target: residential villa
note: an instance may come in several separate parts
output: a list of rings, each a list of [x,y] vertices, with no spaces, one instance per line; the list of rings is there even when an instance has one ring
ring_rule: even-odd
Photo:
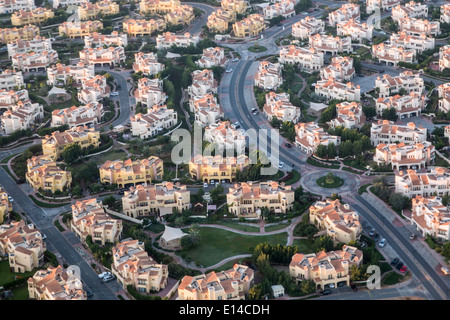
[[[113,1],[109,0],[101,0],[95,3],[91,3],[88,1],[82,3],[78,8],[78,18],[81,20],[91,20],[96,18],[100,15],[103,16],[112,15],[116,14],[120,12],[119,8],[119,4]]]
[[[297,22],[292,25],[292,36],[297,39],[307,39],[314,34],[324,32],[325,28],[325,22],[321,19],[317,19],[310,16],[306,16],[306,17]]]
[[[429,141],[424,141],[419,143],[406,145],[405,143],[389,144],[380,143],[376,148],[376,152],[373,160],[379,165],[391,165],[393,170],[422,169],[432,164],[435,158],[435,147]]]
[[[21,220],[19,221],[13,221],[9,224],[4,224],[0,225],[0,255],[8,259],[10,271],[16,273],[20,273],[31,272],[34,268],[38,268],[44,264],[44,253],[46,250],[46,245],[39,230],[32,224],[26,224],[25,220]]]
[[[36,300],[87,300],[86,292],[83,288],[82,280],[76,275],[73,269],[64,270],[59,264],[57,267],[50,266],[45,270],[39,270],[31,277],[27,281],[29,298]]]
[[[123,240],[114,247],[112,249],[112,254],[113,262],[111,266],[111,273],[117,278],[117,282],[122,285],[123,289],[127,289],[127,286],[130,285],[138,292],[142,294],[157,292],[165,288],[168,283],[168,276],[169,274],[167,265],[159,264],[149,256],[145,250],[144,243],[139,241],[129,238]]]
[[[0,109],[11,110],[13,106],[17,104],[20,101],[25,102],[23,103],[29,102],[29,95],[27,90],[26,89],[16,90],[18,91],[12,90],[7,90],[3,89],[5,90],[0,90]]]
[[[175,7],[172,12],[170,12],[164,15],[164,18],[167,25],[190,25],[195,18],[194,9],[192,6],[185,4],[184,5],[180,5]]]
[[[281,47],[279,57],[279,63],[284,64],[294,64],[298,63],[300,68],[304,71],[309,73],[317,71],[321,69],[324,64],[324,53],[313,48],[305,48],[292,45]]]
[[[76,6],[80,5],[85,2],[87,1],[85,0],[53,0],[53,8],[57,9],[59,7]]]
[[[425,102],[426,96],[419,93],[411,91],[409,94],[401,96],[397,94],[394,96],[390,96],[383,98],[378,98],[376,101],[376,111],[378,116],[382,118],[383,111],[387,109],[394,108],[399,119],[409,118],[416,116],[420,116],[421,112],[425,106]]]
[[[21,89],[25,86],[24,85],[23,75],[21,71],[15,71],[11,69],[6,69],[0,73],[0,93],[3,89],[8,91],[16,88]]]
[[[164,64],[158,62],[156,54],[152,52],[148,53],[139,52],[135,54],[135,60],[133,64],[133,68],[134,72],[141,72],[145,75],[150,76],[157,74],[163,71],[165,68]],[[142,78],[138,80],[143,80]]]
[[[378,123],[372,123],[370,137],[373,146],[376,146],[380,144],[385,144],[387,145],[395,143],[403,143],[406,145],[411,144],[415,144],[424,142],[427,138],[427,129],[421,125],[417,126],[412,121],[406,125],[397,125],[393,122],[388,120],[378,120]]]
[[[341,126],[348,129],[360,128],[366,123],[366,118],[363,112],[361,104],[356,102],[349,102],[345,101],[336,105],[336,112],[337,116],[328,123],[331,128],[339,127]]]
[[[14,26],[21,26],[25,25],[34,24],[40,25],[41,23],[46,21],[49,19],[54,17],[54,13],[52,9],[48,9],[41,7],[40,7],[34,9],[28,8],[24,9],[26,10],[21,9],[12,13],[11,18],[11,24]]]
[[[109,98],[111,89],[107,83],[106,77],[102,75],[98,74],[96,76],[87,78],[83,78],[81,81],[82,88],[78,92],[77,96],[80,102],[86,104],[93,103],[97,103],[104,98]]]
[[[284,92],[280,93],[276,93],[273,91],[271,91],[265,95],[266,102],[263,108],[264,114],[270,122],[275,117],[281,122],[285,122],[285,121],[294,123],[294,124],[298,122],[301,116],[301,109],[295,106],[291,103],[289,98],[289,94]]]
[[[97,200],[97,198],[90,199],[79,201],[72,205],[72,216],[73,218],[70,223],[71,229],[80,240],[85,243],[88,236],[90,236],[93,243],[97,243],[103,245],[107,243],[115,243],[119,241],[122,233],[123,228],[122,219],[113,219],[106,213],[101,200]]]
[[[408,35],[405,31],[399,31],[401,32],[391,34],[390,41],[392,46],[399,46],[407,49],[416,50],[419,54],[426,50],[431,50],[435,48],[435,38],[431,36],[428,36],[423,33],[419,36]]]
[[[339,199],[334,200],[327,198],[323,201],[316,201],[309,209],[309,222],[314,225],[320,230],[326,230],[326,234],[331,237],[334,243],[342,243],[347,244],[352,241],[357,241],[362,233],[362,226],[360,222],[359,215],[356,211],[351,209],[349,205],[341,203]]]
[[[94,65],[86,65],[81,61],[74,65],[67,65],[59,63],[56,64],[47,68],[47,78],[48,76],[47,84],[52,86],[61,85],[67,85],[69,82],[69,78],[71,78],[75,84],[81,84],[82,80],[88,78],[93,78],[95,75]]]
[[[247,1],[243,0],[222,0],[221,2],[221,6],[223,10],[226,10],[233,11],[238,14],[244,14],[247,9],[248,5],[249,6]]]
[[[214,156],[205,156],[198,154],[191,159],[189,163],[189,172],[192,179],[196,180],[200,180],[204,182],[219,181],[231,182],[235,180],[237,170],[241,171],[249,166],[249,158],[245,155],[240,155],[236,157],[224,157],[220,155]]]
[[[162,19],[152,19],[148,20],[142,19],[138,20],[132,19],[128,19],[123,21],[123,31],[133,37],[139,36],[150,35],[154,34],[155,32],[162,31],[166,28],[166,22]]]
[[[169,13],[174,11],[177,7],[181,6],[181,2],[178,0],[141,0],[139,3],[140,14],[142,15],[151,14],[149,15],[154,15],[158,13]]]
[[[203,50],[203,53],[201,58],[195,62],[198,67],[203,68],[211,68],[215,66],[224,67],[225,63],[229,60],[225,57],[225,53],[224,48],[220,47],[210,47]]]
[[[315,34],[309,37],[309,46],[314,49],[325,54],[329,53],[333,56],[335,56],[339,53],[345,52],[348,53],[352,52],[351,37],[335,37],[328,35]]]
[[[438,167],[430,167],[427,171],[421,172],[410,169],[404,171],[400,171],[395,174],[395,192],[400,193],[405,196],[411,198],[418,196],[427,197],[437,195],[435,196],[441,197],[450,195],[450,172],[448,168]]]
[[[438,86],[438,96],[439,100],[438,101],[438,110],[442,111],[446,113],[450,110],[450,83],[444,83]]]
[[[427,18],[428,16],[428,5],[420,3],[417,3],[413,1],[409,1],[411,2],[405,4],[404,6],[400,5],[398,5],[392,8],[392,18],[395,22],[399,22],[402,19],[407,17],[412,18]]]
[[[100,182],[104,184],[117,184],[121,188],[131,185],[136,186],[136,184],[145,183],[149,184],[154,180],[162,180],[164,171],[163,166],[163,161],[159,158],[155,156],[149,156],[151,157],[136,160],[128,159],[124,161],[122,160],[113,160],[115,161],[108,160],[99,168],[100,174]]]
[[[231,269],[217,273],[213,271],[208,273],[192,277],[193,276],[184,276],[178,288],[178,300],[198,300],[202,301],[211,300],[245,300],[245,296],[254,282],[254,270],[247,266],[239,264],[235,264]]]
[[[328,16],[330,26],[335,27],[337,24],[351,20],[359,20],[360,18],[360,7],[358,4],[354,3],[348,3],[344,4],[338,9],[329,13]]]
[[[326,146],[331,143],[332,143],[336,146],[340,144],[341,140],[340,136],[334,136],[327,133],[323,128],[319,127],[317,123],[313,122],[307,123],[297,123],[295,126],[295,131],[296,135],[295,140],[295,144],[300,147],[302,151],[306,152],[308,154],[313,154],[317,148],[321,144]]]
[[[72,181],[72,176],[70,171],[63,170],[56,165],[56,163],[47,156],[42,155],[40,156],[34,156],[27,160],[27,171],[25,175],[26,180],[35,191],[41,190],[51,192],[53,195],[57,190],[62,192],[70,188]]]
[[[97,67],[100,67],[120,65],[126,59],[124,47],[120,46],[116,47],[111,46],[106,48],[101,47],[99,48],[92,48],[88,47],[80,51],[79,50],[80,61],[88,65],[93,65]]]
[[[23,10],[32,9],[36,8],[35,1],[36,0],[4,0],[0,2],[0,14],[11,13],[18,10]]]
[[[291,187],[275,181],[269,181],[256,183],[248,182],[237,183],[229,188],[229,192],[227,194],[227,199],[228,211],[238,217],[253,218],[261,218],[262,211],[263,207],[276,214],[286,213],[292,210],[295,201],[294,192]]]
[[[447,45],[440,47],[439,54],[439,69],[441,72],[446,68],[450,68],[450,45]]]
[[[408,92],[414,92],[421,95],[424,91],[424,82],[423,78],[421,78],[419,73],[413,73],[413,71],[409,70],[402,72],[397,76],[392,76],[388,74],[384,74],[382,77],[378,76],[375,81],[375,88],[379,88],[379,98],[385,98],[395,94],[401,93],[401,91]]]
[[[440,14],[441,12],[440,21],[442,23],[450,23],[450,4],[444,4],[440,6]]]
[[[349,19],[351,20],[344,21],[337,24],[337,36],[350,36],[351,40],[357,41],[360,43],[365,39],[371,41],[373,34],[373,27],[371,24],[370,26],[365,23],[361,23],[353,19]]]
[[[328,100],[335,99],[351,101],[360,101],[360,97],[361,91],[360,86],[353,83],[352,82],[344,83],[330,79],[323,80],[318,80],[315,85],[315,93],[326,98]]]
[[[282,69],[280,63],[271,63],[266,60],[262,60],[259,64],[258,70],[254,77],[254,85],[262,88],[268,90],[275,90],[283,84]]]
[[[439,21],[432,21],[425,19],[419,19],[406,17],[398,21],[400,31],[404,31],[407,35],[420,36],[424,34],[428,36],[436,36],[440,34],[440,25]]]
[[[11,57],[12,63],[12,67],[19,69],[25,72],[46,71],[46,68],[51,64],[55,63],[58,59],[58,55],[57,51],[53,50],[46,50],[39,53],[33,52],[33,51],[25,53],[18,53]]]
[[[83,125],[94,125],[100,122],[103,114],[103,104],[91,102],[85,105],[77,107],[73,106],[69,108],[63,109],[57,109],[52,112],[52,118],[51,122],[50,127],[56,127],[64,125],[68,125],[70,129],[71,128]]]
[[[217,9],[217,10],[211,13],[208,17],[207,24],[206,24],[210,32],[223,33],[227,33],[229,26],[230,23],[234,23],[236,20],[236,12],[227,10]]]
[[[220,122],[210,124],[205,128],[204,135],[203,139],[215,145],[216,148],[221,155],[225,150],[235,150],[238,155],[245,154],[246,140],[246,136],[240,131],[232,127],[230,121],[218,121]]]
[[[385,43],[381,43],[377,45],[372,45],[372,53],[373,57],[378,59],[380,62],[384,62],[387,66],[388,65],[396,67],[399,62],[414,63],[416,59],[416,50],[412,49],[405,49],[404,47],[397,45],[386,45]]]
[[[140,113],[136,114],[130,118],[132,135],[134,136],[138,136],[142,139],[145,139],[161,133],[164,129],[168,129],[175,126],[178,122],[177,112],[173,109],[169,109],[166,105],[160,105],[156,104],[156,105],[147,108],[147,114]]]
[[[93,127],[90,128],[82,125],[82,126],[73,127],[63,132],[57,131],[52,132],[50,135],[46,135],[42,140],[42,145],[43,155],[48,157],[51,160],[55,161],[59,158],[66,147],[73,144],[78,144],[81,149],[91,148],[95,148],[100,146],[100,132]]]
[[[137,185],[136,187],[132,187],[127,191],[125,191],[122,201],[123,213],[128,216],[136,218],[144,216],[154,215],[160,217],[166,214],[172,214],[174,209],[179,213],[190,208],[190,192],[185,185],[181,185],[180,183],[162,182],[163,183]]]
[[[89,21],[82,21],[64,22],[60,24],[59,29],[59,36],[66,36],[69,38],[83,38],[90,35],[91,33],[96,32],[103,29],[103,22],[96,20],[92,21],[88,20]]]
[[[39,36],[40,35],[40,31],[38,26],[32,25],[28,25],[21,28],[13,27],[15,28],[0,28],[0,43],[10,43],[18,39],[25,40],[32,40]]]
[[[4,223],[9,214],[12,210],[12,204],[9,199],[8,196],[7,192],[0,186],[0,225]]]
[[[423,197],[419,195],[412,199],[412,213],[410,221],[425,238],[428,235],[443,241],[450,241],[450,212],[448,207],[442,204],[442,198],[435,196]]]
[[[343,57],[341,56],[337,56],[332,58],[330,64],[324,68],[320,69],[320,75],[321,79],[325,80],[326,79],[330,79],[343,82],[344,81],[350,81],[355,75],[355,69],[353,65],[353,58],[347,56]]]
[[[85,48],[88,47],[97,48],[107,46],[107,47],[112,46],[116,46],[127,47],[128,43],[127,33],[118,33],[117,31],[113,31],[110,35],[107,35],[96,32],[94,32],[84,37],[85,43]]]
[[[164,34],[159,34],[156,38],[156,47],[158,50],[167,49],[171,48],[172,46],[181,47],[197,46],[200,39],[198,35],[192,35],[187,32],[182,35],[178,35],[174,33],[168,32],[162,33]]]
[[[217,82],[214,78],[214,74],[212,70],[208,69],[201,70],[196,70],[191,73],[192,81],[192,85],[188,86],[188,93],[190,98],[198,97],[202,97],[207,94],[212,94],[217,93]]]
[[[224,116],[224,112],[222,108],[218,103],[216,97],[212,94],[207,94],[201,97],[195,97],[189,100],[190,111],[195,114],[195,123],[200,126],[203,127],[216,123],[218,120]]]
[[[43,37],[38,36],[32,40],[25,40],[17,39],[13,42],[7,44],[8,52],[8,56],[10,60],[14,55],[26,53],[32,51],[36,53],[40,53],[46,51],[52,50],[52,45],[50,39]]]
[[[384,10],[388,10],[398,5],[400,5],[401,1],[399,0],[365,0],[366,2],[366,11],[367,13],[371,13],[377,9],[381,10],[380,11]]]
[[[345,283],[348,287],[350,284],[350,274],[351,266],[355,264],[358,268],[362,263],[363,257],[363,252],[355,247],[343,245],[342,250],[331,251],[329,252],[321,251],[317,253],[308,253],[310,254],[297,253],[292,257],[292,261],[289,265],[289,274],[298,285],[301,281],[308,280],[314,281],[317,288],[324,289],[326,285],[330,285],[332,284],[337,288],[339,283]]]
[[[138,80],[138,86],[134,92],[136,103],[141,103],[141,105],[148,108],[152,107],[156,105],[164,105],[167,99],[167,94],[163,90],[163,80],[158,78],[154,79],[148,79],[150,78],[143,77]]]
[[[297,1],[293,0],[279,0],[274,3],[270,4],[267,6],[263,8],[263,13],[264,19],[269,20],[270,20],[276,17],[281,16],[286,19],[295,16],[295,12],[294,7]]]
[[[235,37],[242,38],[253,37],[257,36],[266,29],[266,23],[263,16],[259,14],[252,14],[241,20],[234,23],[232,29],[233,27],[233,33]]]
[[[29,128],[33,125],[38,123],[44,116],[44,110],[42,105],[38,103],[32,103],[29,101],[24,102],[22,101],[18,101],[17,104],[13,105],[10,109],[6,111],[0,116],[1,122],[1,130],[0,130],[2,134],[9,135],[16,131],[21,130],[25,130]]]

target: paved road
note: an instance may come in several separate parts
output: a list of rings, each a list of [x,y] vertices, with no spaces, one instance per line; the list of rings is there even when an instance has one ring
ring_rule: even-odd
[[[117,119],[113,121],[113,126],[121,125],[125,125],[130,121],[130,117],[131,113],[130,106],[131,105],[130,100],[129,91],[132,85],[128,83],[123,73],[108,70],[109,73],[114,77],[121,89],[117,91],[119,92],[120,114]]]
[[[202,27],[206,25],[208,16],[213,12],[217,10],[219,8],[217,7],[212,7],[212,6],[200,3],[192,2],[183,2],[183,4],[187,4],[199,9],[203,10],[205,13],[200,19],[194,21],[190,27],[189,26],[188,32],[192,34],[198,34],[203,30]]]

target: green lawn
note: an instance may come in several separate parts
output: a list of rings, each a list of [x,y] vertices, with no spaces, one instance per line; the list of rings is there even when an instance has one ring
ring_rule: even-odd
[[[382,279],[381,284],[384,285],[393,285],[398,283],[401,282],[404,277],[404,276],[393,271],[389,273]]]
[[[20,277],[25,277],[27,278],[31,276],[35,273],[35,271],[23,273],[13,273],[10,271],[9,262],[8,260],[2,260],[4,261],[0,261],[0,286],[2,286],[6,283],[8,283],[14,280],[15,280],[15,276]]]
[[[311,241],[307,239],[294,239],[293,244],[291,245],[299,247],[298,248],[298,252],[301,253],[314,253],[314,241]]]
[[[267,48],[265,46],[261,46],[259,45],[257,46],[253,46],[248,48],[248,51],[253,52],[263,52],[267,51]]]
[[[244,225],[229,221],[223,221],[225,222],[216,223],[227,227],[242,231],[249,232],[259,232],[260,230],[259,226],[255,225],[255,226],[248,225]]]
[[[289,226],[289,224],[287,223],[283,223],[285,224],[281,224],[265,227],[265,231],[268,232],[274,231],[278,230],[283,229]]]
[[[326,179],[328,178],[325,176],[323,176],[316,180],[317,185],[321,186],[319,187],[330,188],[336,188],[340,187],[344,184],[344,180],[342,178],[335,176],[334,177],[334,181],[331,183],[327,183]]]
[[[118,150],[111,150],[108,152],[104,153],[97,156],[93,156],[85,160],[90,161],[94,161],[97,165],[101,165],[105,163],[108,159],[112,161],[121,159],[127,157],[127,155],[124,151]]]
[[[27,283],[25,283],[13,289],[12,288],[13,296],[11,299],[12,300],[28,300],[29,296],[28,287]]]
[[[195,262],[205,266],[211,266],[231,256],[250,253],[249,249],[256,246],[258,244],[264,242],[274,245],[279,243],[280,244],[285,245],[287,241],[287,234],[283,233],[267,236],[249,236],[215,228],[202,227],[199,228],[201,239],[199,246],[191,250],[187,251],[189,257]]]

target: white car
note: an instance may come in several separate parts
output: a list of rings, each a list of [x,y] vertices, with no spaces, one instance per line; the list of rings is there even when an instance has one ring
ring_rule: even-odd
[[[44,233],[41,233],[41,237],[44,241],[47,237]]]
[[[208,187],[208,183],[204,182],[203,187],[206,188]]]
[[[113,96],[117,96],[120,94],[117,92],[111,92],[111,94],[109,95]]]
[[[226,73],[230,73],[234,70],[232,68],[228,68],[227,70],[226,68]]]
[[[280,169],[283,168],[284,164],[285,163],[281,162],[280,161],[279,166]]]
[[[380,240],[379,245],[380,247],[384,247],[386,244],[386,242],[387,240],[383,238],[383,239]]]
[[[8,196],[8,200],[11,202],[14,202],[14,199],[10,196]]]
[[[112,276],[111,272],[102,272],[102,273],[98,275],[100,279],[102,279],[106,277],[107,276]]]
[[[236,57],[234,58],[230,61],[235,62],[239,61],[239,58]]]

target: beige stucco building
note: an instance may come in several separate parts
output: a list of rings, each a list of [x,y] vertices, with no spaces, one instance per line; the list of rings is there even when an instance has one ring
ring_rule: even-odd
[[[386,144],[399,143],[410,144],[414,144],[426,141],[427,137],[427,129],[420,125],[418,126],[412,122],[410,122],[406,125],[398,125],[391,121],[387,120],[378,120],[378,122],[372,123],[370,136],[372,145],[376,146],[381,143]]]
[[[9,214],[12,210],[12,204],[9,200],[7,192],[0,186],[0,225],[4,223],[5,219],[7,218]]]
[[[429,235],[443,241],[450,241],[450,211],[448,207],[443,205],[440,197],[435,196],[423,197],[419,195],[412,199],[412,213],[410,223],[415,226],[417,230],[421,232],[423,237]]]
[[[236,173],[237,169],[241,171],[249,166],[249,158],[245,155],[240,155],[237,157],[224,157],[219,155],[215,156],[209,156],[195,155],[189,163],[189,172],[191,177],[195,180],[200,180],[204,182],[217,181],[222,181],[231,182],[235,180]]]
[[[103,28],[103,23],[99,20],[87,21],[83,21],[63,22],[59,27],[59,36],[66,36],[69,38],[82,38],[89,35],[94,32],[96,32]]]
[[[119,4],[113,1],[109,0],[101,0],[95,3],[91,3],[87,1],[81,4],[78,8],[78,18],[81,20],[91,20],[96,18],[100,15],[104,16],[116,14],[120,12],[119,8]]]
[[[0,29],[0,42],[3,43],[10,43],[18,39],[25,40],[31,40],[40,35],[40,31],[38,26],[34,25],[28,25],[21,28],[13,27],[15,28],[4,28]]]
[[[42,190],[54,193],[57,191],[64,191],[71,187],[72,179],[71,172],[63,170],[57,166],[55,162],[48,157],[43,155],[41,156],[35,156],[27,160],[27,171],[25,175],[26,180],[35,191]]]
[[[313,122],[305,123],[300,123],[300,122],[295,125],[296,138],[295,136],[295,144],[300,147],[302,151],[306,152],[308,154],[314,153],[317,148],[320,144],[327,146],[328,144],[332,143],[336,146],[340,144],[341,140],[340,136],[334,136],[327,133],[323,128],[319,127],[317,123]]]
[[[234,23],[232,29],[233,27],[233,32],[235,37],[242,38],[257,36],[266,29],[266,23],[263,16],[259,14],[252,14],[241,20]]]
[[[379,165],[391,165],[393,170],[420,169],[427,167],[433,163],[435,156],[435,147],[429,141],[424,141],[419,143],[408,145],[403,144],[405,143],[393,144],[386,144],[380,143],[376,148],[376,152],[374,156],[374,161]]]
[[[33,9],[28,8],[25,10],[21,10],[14,12],[11,16],[11,24],[14,26],[20,26],[32,24],[36,24],[39,25],[49,19],[54,17],[54,13],[53,10],[41,7],[37,7],[39,8]]]
[[[382,77],[378,76],[375,81],[375,88],[379,88],[379,98],[385,98],[399,93],[403,89],[406,93],[413,92],[420,94],[424,93],[424,81],[421,77],[419,73],[414,74],[413,72],[408,70],[401,73],[397,76],[392,76],[388,74],[384,74]]]
[[[399,171],[395,176],[395,192],[400,193],[407,197],[412,198],[420,195],[424,197],[435,196],[442,197],[450,194],[450,173],[449,169],[441,167],[431,167],[428,171],[422,172],[410,169],[409,170]]]

